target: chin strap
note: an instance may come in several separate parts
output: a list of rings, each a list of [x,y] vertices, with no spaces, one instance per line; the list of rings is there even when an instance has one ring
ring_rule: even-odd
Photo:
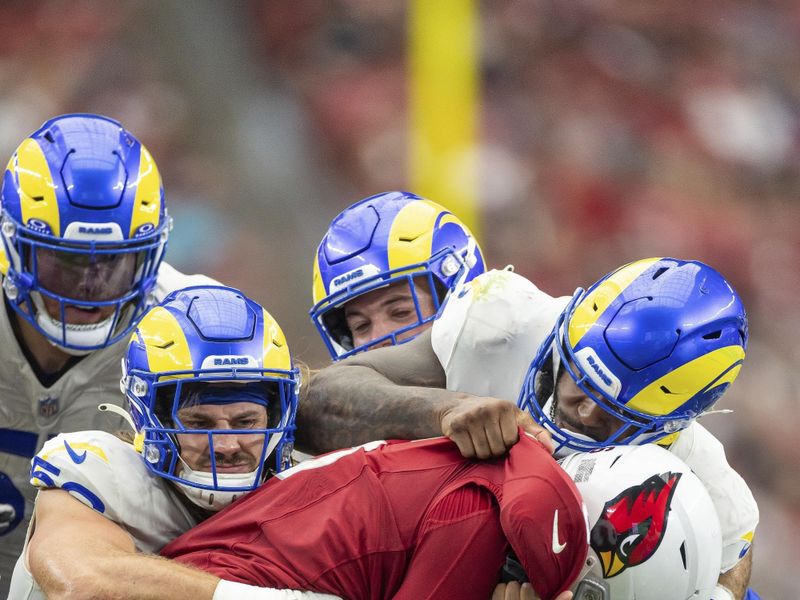
[[[49,315],[39,293],[33,292],[30,295],[33,304],[36,309],[35,320],[50,342],[64,352],[74,356],[83,356],[91,353],[92,349],[84,349],[79,346],[99,346],[110,337],[112,325],[114,320],[114,314],[99,323],[84,325],[65,324]],[[70,344],[74,346],[66,346],[62,344]],[[60,339],[63,343],[55,341]]]
[[[218,490],[201,488],[177,481],[173,482],[189,500],[203,509],[216,512],[224,508],[243,495],[255,488],[259,469],[245,473],[217,473],[216,478],[218,483],[226,487],[245,488],[251,488],[244,490]],[[177,476],[186,481],[211,487],[214,483],[214,478],[211,472],[193,471],[181,460],[182,466]]]

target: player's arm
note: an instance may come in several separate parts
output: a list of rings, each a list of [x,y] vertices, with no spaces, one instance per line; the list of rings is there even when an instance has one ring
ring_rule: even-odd
[[[264,588],[223,581],[211,574],[153,555],[138,553],[131,537],[120,527],[59,488],[40,491],[36,504],[35,529],[28,544],[27,561],[33,577],[50,600],[85,600],[113,598],[132,600],[162,600],[168,589],[171,600],[336,600],[334,596],[299,591]]]
[[[746,595],[752,569],[752,539],[759,520],[758,507],[750,489],[745,481],[728,462],[721,442],[699,423],[695,421],[678,439],[670,450],[687,463],[698,476],[709,493],[719,516],[723,539],[722,568],[718,583],[724,590],[719,590],[718,595],[725,600],[730,600],[725,594],[728,590],[730,598],[741,600]]]
[[[60,489],[48,489],[40,492],[36,502],[35,527],[28,546],[27,560],[32,574],[49,599],[129,598],[154,599],[163,598],[165,588],[186,595],[187,599],[212,598],[218,578],[154,556],[137,553],[132,538],[120,527]]]
[[[533,589],[530,583],[522,583],[511,581],[513,582],[498,584],[493,593],[491,600],[540,600]],[[571,600],[574,594],[570,591],[566,591],[557,596],[554,600]]]
[[[733,567],[726,572],[721,574],[718,581],[718,586],[721,586],[730,593],[731,598],[735,600],[744,600],[750,580],[752,565],[752,546],[745,556]]]
[[[430,329],[406,344],[377,349],[354,356],[313,373],[301,399],[298,417],[297,443],[301,450],[316,454],[365,443],[377,439],[418,439],[446,435],[456,443],[464,456],[484,458],[501,455],[518,440],[518,425],[552,448],[550,436],[512,403],[501,399],[480,397],[444,389],[446,384],[445,373],[432,347]]]

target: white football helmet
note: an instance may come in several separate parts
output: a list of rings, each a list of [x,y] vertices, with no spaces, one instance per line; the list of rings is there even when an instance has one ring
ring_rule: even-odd
[[[722,541],[718,517],[707,491],[695,474],[677,457],[661,447],[648,445],[609,447],[567,457],[560,463],[578,487],[588,511],[590,549],[582,573],[572,589],[575,600],[696,600],[710,598],[720,573]]]

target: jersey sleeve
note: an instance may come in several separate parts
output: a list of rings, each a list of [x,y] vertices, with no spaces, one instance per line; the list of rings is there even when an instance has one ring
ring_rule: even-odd
[[[138,549],[152,553],[193,525],[194,521],[167,488],[164,481],[148,472],[142,459],[131,445],[111,434],[99,431],[83,431],[59,435],[48,441],[32,461],[31,484],[40,489],[58,488],[68,492],[75,498],[125,529],[132,537]]]
[[[451,492],[437,502],[426,516],[421,526],[419,539],[401,585],[392,600],[410,600],[446,598],[489,598],[499,579],[499,573],[504,560],[507,544],[499,523],[498,508],[494,498],[488,490],[474,485],[468,485]]]
[[[741,476],[728,464],[723,445],[704,427],[695,421],[691,426],[684,430],[670,449],[689,466],[705,486],[713,502],[719,518],[722,534],[722,572],[726,572],[737,564],[748,552],[759,518],[758,506],[747,484]]]
[[[173,291],[193,286],[219,286],[223,284],[205,275],[199,274],[184,274],[163,261],[159,268],[156,285],[155,296],[157,302],[161,302],[167,295]]]
[[[98,431],[83,431],[73,433],[61,434],[45,443],[42,449],[32,461],[31,484],[40,489],[59,488],[69,492],[73,497],[111,519],[119,521],[118,509],[120,504],[114,465],[118,461],[117,446],[125,443],[112,435]]]
[[[540,345],[551,331],[568,298],[554,298],[543,292],[522,276],[507,270],[491,270],[479,276],[453,292],[432,327],[432,346],[446,374],[448,389],[478,395],[499,397],[512,401],[517,400],[525,374]]]

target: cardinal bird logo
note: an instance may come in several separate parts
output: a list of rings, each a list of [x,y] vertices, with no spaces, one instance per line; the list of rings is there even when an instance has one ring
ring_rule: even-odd
[[[660,475],[653,475],[641,484],[628,488],[605,504],[598,520],[591,531],[590,544],[599,557],[602,563],[604,577],[609,578],[619,574],[627,568],[641,564],[650,558],[658,548],[664,536],[670,511],[670,503],[682,473],[667,472]]]

